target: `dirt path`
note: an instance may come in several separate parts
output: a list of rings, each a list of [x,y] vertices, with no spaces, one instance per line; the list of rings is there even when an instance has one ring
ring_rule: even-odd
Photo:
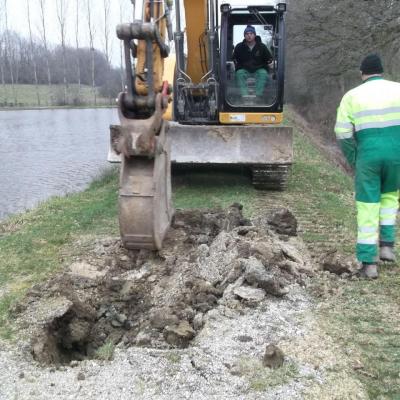
[[[243,218],[240,207],[234,206],[225,211],[187,211],[178,213],[162,252],[158,253],[125,251],[117,239],[111,238],[77,243],[77,247],[87,247],[86,256],[77,258],[63,273],[32,289],[24,300],[15,307],[14,313],[20,328],[19,346],[1,352],[0,373],[1,399],[63,399],[76,398],[95,399],[134,398],[147,399],[180,398],[207,399],[331,399],[332,393],[339,393],[337,398],[356,399],[367,398],[360,384],[352,378],[350,361],[339,347],[320,328],[314,316],[315,303],[306,291],[319,267],[306,247],[296,235],[296,220],[290,213],[276,212],[273,218],[265,214],[275,195],[268,199],[260,197],[260,216],[251,221]],[[265,349],[268,345],[278,346],[271,354]]]

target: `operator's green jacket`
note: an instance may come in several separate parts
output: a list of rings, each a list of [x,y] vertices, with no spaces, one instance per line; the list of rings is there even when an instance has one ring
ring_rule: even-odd
[[[344,154],[349,164],[355,168],[355,182],[357,209],[358,232],[357,239],[357,259],[362,262],[372,262],[376,261],[378,241],[383,246],[393,246],[395,239],[395,227],[398,208],[400,181],[400,84],[386,80],[379,76],[372,76],[361,85],[345,93],[338,110],[335,133]]]

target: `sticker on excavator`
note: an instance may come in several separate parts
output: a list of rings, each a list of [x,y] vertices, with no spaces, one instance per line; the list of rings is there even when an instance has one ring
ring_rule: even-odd
[[[246,115],[244,114],[230,114],[229,117],[230,121],[233,122],[245,122],[246,120]]]

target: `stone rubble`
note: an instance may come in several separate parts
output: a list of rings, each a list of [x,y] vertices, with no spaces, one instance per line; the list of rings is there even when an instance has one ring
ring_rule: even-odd
[[[13,308],[20,330],[19,353],[3,351],[0,360],[0,369],[10,367],[11,374],[19,379],[12,386],[4,381],[5,392],[0,392],[0,399],[66,399],[78,397],[88,399],[130,398],[151,399],[208,399],[216,395],[221,399],[300,399],[304,390],[311,385],[304,377],[311,376],[314,383],[322,381],[323,372],[298,361],[294,379],[282,379],[280,384],[254,389],[254,377],[260,374],[268,383],[268,371],[296,362],[293,355],[283,354],[280,343],[290,342],[295,337],[306,337],[309,333],[301,317],[312,306],[302,287],[317,270],[301,241],[295,236],[297,222],[290,212],[280,211],[277,216],[257,218],[251,222],[242,216],[242,206],[235,204],[227,210],[190,210],[178,211],[161,252],[125,250],[117,238],[104,238],[96,241],[89,251],[48,281],[37,285],[30,290],[25,299]],[[278,220],[282,220],[282,229],[276,229]]]

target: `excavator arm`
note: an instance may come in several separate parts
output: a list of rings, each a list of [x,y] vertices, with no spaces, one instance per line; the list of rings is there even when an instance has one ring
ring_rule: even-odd
[[[168,106],[170,90],[168,83],[162,81],[164,64],[164,58],[168,56],[169,49],[165,42],[167,28],[171,26],[169,16],[170,1],[147,0],[143,2],[143,19],[117,26],[117,37],[124,42],[127,89],[118,96],[119,125],[111,125],[110,130],[114,149],[121,159],[121,166],[119,188],[119,222],[122,241],[125,247],[131,249],[160,249],[165,235],[173,215],[171,202],[170,153],[170,146],[165,134],[167,123],[162,117]],[[131,61],[136,58],[136,62]]]

